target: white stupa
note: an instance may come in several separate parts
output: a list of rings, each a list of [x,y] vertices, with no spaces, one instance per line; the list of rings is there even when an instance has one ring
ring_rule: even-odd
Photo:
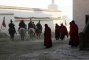
[[[52,0],[52,2],[48,7],[48,9],[54,10],[58,10],[58,6],[56,5],[54,0]]]
[[[43,31],[44,33],[44,24],[48,24],[51,29],[52,29],[52,32],[55,32],[55,25],[56,23],[60,25],[62,23],[64,23],[62,16],[62,11],[60,10],[58,10],[58,8],[56,4],[54,4],[54,0],[52,0],[52,5],[51,3],[48,7],[48,9],[36,8],[24,7],[12,6],[0,5],[0,23],[1,21],[0,26],[1,26],[3,21],[3,17],[5,17],[6,28],[4,30],[4,26],[1,30],[1,32],[4,32],[8,34],[8,27],[9,29],[8,24],[10,23],[10,19],[12,19],[15,24],[16,30],[17,32],[19,27],[18,25],[20,20],[23,19],[28,27],[29,20],[30,22],[30,17],[34,23],[37,24],[40,19],[43,29],[42,33]]]

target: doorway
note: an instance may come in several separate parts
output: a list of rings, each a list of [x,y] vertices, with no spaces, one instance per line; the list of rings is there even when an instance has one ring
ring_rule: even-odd
[[[86,25],[89,20],[89,15],[85,15],[85,23]]]

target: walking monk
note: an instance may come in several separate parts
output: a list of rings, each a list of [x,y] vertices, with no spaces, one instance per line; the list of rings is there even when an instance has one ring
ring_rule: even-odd
[[[78,27],[75,23],[75,21],[71,21],[73,22],[70,22],[70,33],[69,31],[70,38],[69,45],[77,47],[79,44],[79,36],[78,31]]]
[[[68,38],[68,32],[66,26],[65,26],[62,24],[61,23],[60,30],[60,38],[62,41],[65,37],[65,34]]]
[[[51,35],[51,31],[50,27],[47,26],[49,25],[45,24],[44,37],[44,47],[45,45],[47,49],[48,48],[52,47],[52,42]]]

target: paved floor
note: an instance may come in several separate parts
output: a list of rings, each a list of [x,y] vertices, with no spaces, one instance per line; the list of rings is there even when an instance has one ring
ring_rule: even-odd
[[[0,38],[0,60],[89,60],[89,51],[80,51],[78,47],[70,47],[68,44],[69,38],[65,38],[65,40],[61,41],[63,40],[55,40],[53,37],[52,40],[53,44],[52,48],[46,49],[43,44],[43,40],[42,38],[38,39],[34,38],[34,40],[30,40],[28,36],[26,37],[24,41],[21,41],[18,35],[16,38],[15,36],[15,41],[12,41],[8,38]]]

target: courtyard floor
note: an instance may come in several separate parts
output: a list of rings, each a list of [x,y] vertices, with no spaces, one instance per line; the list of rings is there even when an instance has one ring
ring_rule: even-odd
[[[68,45],[69,39],[70,38],[65,38],[65,40],[55,40],[53,37],[52,39],[53,45],[52,47],[47,49],[47,48],[44,47],[44,42],[43,38],[37,39],[35,38],[32,40],[29,39],[29,36],[26,36],[24,41],[21,41],[19,36],[16,36],[14,41],[10,41],[12,40],[9,38],[0,38],[0,60],[89,60],[89,51],[81,51],[80,52],[79,47],[71,47]]]

